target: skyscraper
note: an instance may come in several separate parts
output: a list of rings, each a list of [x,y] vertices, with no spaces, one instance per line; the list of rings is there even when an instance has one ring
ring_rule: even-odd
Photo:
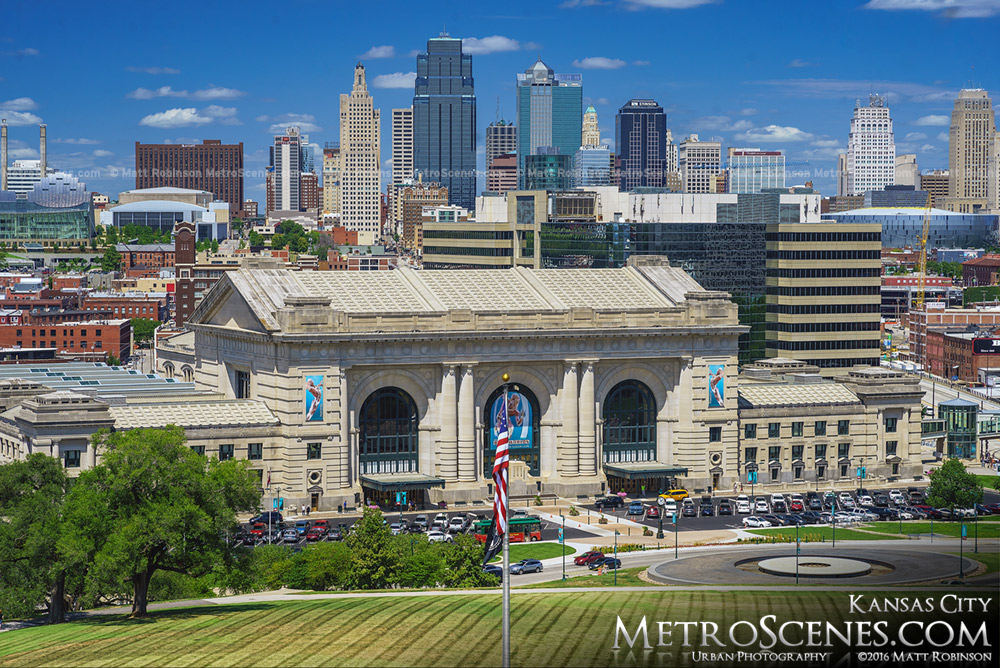
[[[633,190],[638,187],[663,187],[664,175],[667,170],[666,125],[666,116],[662,107],[653,100],[647,99],[633,99],[621,107],[616,117],[616,150],[619,157],[620,173],[620,189],[625,190]]]
[[[963,213],[975,213],[988,207],[990,154],[996,133],[996,124],[991,100],[985,89],[962,89],[955,100],[949,133],[949,195],[944,204],[945,209]]]
[[[567,156],[570,161],[582,144],[582,103],[583,93],[581,74],[557,74],[539,59],[535,64],[517,77],[518,175],[519,187],[524,188],[527,181],[525,170],[526,156],[540,155],[539,148],[551,147],[557,154]]]
[[[728,193],[758,193],[767,188],[785,188],[785,157],[781,151],[763,151],[757,148],[737,148],[729,147],[728,152]]]
[[[341,225],[358,233],[358,243],[362,245],[374,244],[380,236],[381,204],[379,110],[374,108],[372,96],[368,92],[364,65],[359,62],[355,68],[352,93],[340,95],[341,205]]]
[[[339,142],[327,142],[323,152],[323,212],[324,218],[340,218],[340,168],[341,164]]]
[[[426,181],[438,182],[448,190],[449,202],[471,210],[475,207],[476,183],[476,103],[471,55],[462,53],[462,41],[443,33],[438,37],[427,40],[427,52],[417,55],[413,105],[414,169]]]
[[[490,123],[486,130],[486,164],[487,170],[491,167],[493,160],[500,156],[517,153],[517,127],[511,122],[499,119]]]
[[[611,163],[611,152],[609,146],[601,144],[597,113],[593,106],[589,105],[583,115],[582,138],[583,144],[574,155],[572,166],[572,187],[581,187],[606,186],[612,184]]]
[[[683,193],[711,193],[716,191],[715,177],[721,172],[721,146],[720,142],[709,141],[701,142],[697,134],[691,134],[679,145],[679,155],[678,160],[682,183]]]
[[[243,144],[224,144],[219,140],[203,140],[201,144],[147,144],[135,143],[136,189],[160,187],[174,187],[210,191],[219,199],[229,203],[231,215],[241,210],[244,199],[244,165]]]
[[[881,190],[887,185],[895,184],[895,147],[892,121],[889,108],[885,104],[885,96],[873,94],[869,96],[869,106],[862,106],[859,99],[856,104],[851,122],[846,162],[847,174],[847,195],[860,195],[872,190]]]
[[[583,116],[582,139],[582,146],[596,146],[601,145],[597,114],[596,109],[590,104],[585,111]]]
[[[300,210],[302,161],[301,138],[298,127],[288,127],[284,134],[275,135],[270,152],[271,166],[273,170],[271,184],[273,191],[273,206],[274,210],[295,211]]]
[[[402,183],[413,179],[414,161],[413,108],[408,108],[392,109],[392,183]]]

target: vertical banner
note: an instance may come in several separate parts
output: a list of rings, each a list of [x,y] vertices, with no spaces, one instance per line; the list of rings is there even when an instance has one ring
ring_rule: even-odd
[[[507,397],[507,417],[509,428],[508,448],[512,450],[531,448],[533,442],[531,404],[526,396],[518,392],[508,392]],[[495,449],[501,423],[500,419],[503,402],[503,394],[494,401],[491,410],[491,449]]]
[[[725,380],[724,373],[725,365],[709,365],[709,408],[724,407],[725,401]]]
[[[323,421],[323,375],[310,375],[305,377],[304,392],[305,390],[305,421]]]

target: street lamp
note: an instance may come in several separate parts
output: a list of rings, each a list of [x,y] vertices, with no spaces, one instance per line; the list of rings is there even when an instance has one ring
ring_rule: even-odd
[[[619,532],[616,528],[615,533],[614,541],[615,539],[614,548],[615,561],[614,576],[614,586],[618,585],[617,584],[617,573],[618,569],[617,552],[617,539]]]

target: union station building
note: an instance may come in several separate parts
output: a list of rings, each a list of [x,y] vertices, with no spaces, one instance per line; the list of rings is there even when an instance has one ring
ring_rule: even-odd
[[[833,381],[820,376],[819,369],[793,360],[771,359],[737,370],[737,339],[745,330],[727,293],[707,291],[664,258],[644,256],[619,269],[394,270],[386,273],[290,271],[261,258],[223,277],[192,314],[186,332],[159,343],[156,376],[174,389],[154,396],[122,390],[112,397],[94,388],[50,391],[42,374],[32,374],[33,385],[14,380],[0,384],[0,460],[40,449],[84,467],[95,461],[86,437],[101,427],[119,429],[177,424],[185,429],[191,446],[210,456],[248,458],[270,496],[324,510],[404,497],[411,503],[477,503],[492,496],[491,471],[499,414],[505,410],[510,429],[511,496],[556,495],[569,498],[621,491],[646,496],[680,485],[693,493],[734,489],[755,472],[759,483],[787,490],[855,486],[862,466],[866,477],[900,481],[920,474],[920,390],[915,379],[879,368],[859,367]]]

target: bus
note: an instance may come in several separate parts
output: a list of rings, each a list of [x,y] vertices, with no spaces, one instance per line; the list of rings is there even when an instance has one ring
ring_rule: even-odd
[[[534,517],[518,517],[508,519],[509,542],[541,541],[541,523],[539,519]],[[485,543],[491,525],[493,520],[481,520],[474,523],[475,531],[474,536],[477,541]]]

